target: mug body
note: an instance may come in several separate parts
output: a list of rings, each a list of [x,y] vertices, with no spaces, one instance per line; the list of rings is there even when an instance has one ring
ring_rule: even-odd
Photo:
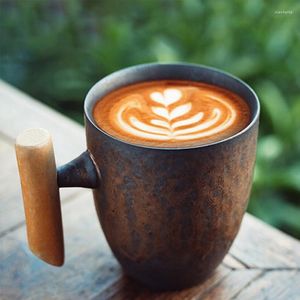
[[[85,117],[87,146],[99,170],[101,177],[101,185],[94,190],[94,200],[98,216],[106,238],[114,254],[127,274],[142,283],[154,289],[162,290],[179,289],[191,286],[204,280],[220,263],[228,251],[239,229],[247,204],[251,189],[258,128],[259,104],[257,97],[250,87],[240,80],[226,73],[199,65],[179,64],[148,64],[133,67],[116,72],[98,82],[89,92],[85,101]],[[226,139],[200,146],[180,148],[163,148],[134,145],[111,136],[98,128],[93,118],[93,108],[96,102],[106,94],[129,84],[160,79],[173,79],[199,81],[222,87],[238,94],[248,103],[251,111],[251,119],[249,125],[240,132]]]

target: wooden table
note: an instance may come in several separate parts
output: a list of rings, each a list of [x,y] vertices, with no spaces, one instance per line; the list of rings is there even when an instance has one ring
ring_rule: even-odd
[[[109,249],[99,225],[93,205],[92,195],[89,190],[73,188],[61,190],[66,256],[66,264],[61,268],[52,267],[40,261],[32,255],[27,246],[22,201],[14,151],[14,140],[19,132],[29,127],[44,127],[52,133],[57,161],[58,165],[67,162],[85,150],[84,128],[3,82],[0,82],[0,161],[1,165],[0,184],[0,299],[160,299],[282,299],[287,300],[300,299],[300,242],[260,221],[249,214],[245,215],[239,234],[227,256],[215,272],[205,283],[183,291],[164,293],[152,293],[124,276],[120,267]]]

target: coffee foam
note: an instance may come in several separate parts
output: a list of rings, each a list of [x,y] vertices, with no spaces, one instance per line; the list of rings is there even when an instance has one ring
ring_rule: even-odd
[[[165,80],[141,83],[125,87],[108,94],[96,104],[93,115],[98,126],[108,133],[126,141],[133,143],[164,147],[171,147],[185,145],[201,144],[225,138],[239,131],[249,123],[250,113],[248,106],[240,97],[233,93],[212,85],[188,81],[173,81]]]

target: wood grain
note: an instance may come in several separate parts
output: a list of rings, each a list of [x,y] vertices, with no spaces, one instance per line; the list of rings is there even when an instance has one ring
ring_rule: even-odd
[[[91,192],[86,190],[83,195],[72,201],[65,204],[62,211],[64,218],[66,261],[63,268],[59,268],[53,267],[44,263],[34,256],[28,249],[25,230],[24,226],[14,231],[7,234],[0,239],[0,272],[1,276],[0,285],[0,299],[87,299],[103,290],[106,286],[120,277],[122,273],[106,242],[100,227],[93,204]]]
[[[243,222],[239,234],[230,251],[231,255],[248,268],[273,269],[291,269],[300,267],[300,245],[299,241],[287,235],[248,214],[246,216],[246,222]]]
[[[236,295],[236,299],[251,300],[255,299],[256,300],[274,299],[279,300],[300,300],[300,272],[295,270],[288,271],[280,270],[273,270],[271,271],[265,271],[254,281],[253,281]]]
[[[24,224],[25,220],[21,191],[20,181],[18,173],[17,164],[15,154],[14,146],[6,140],[0,138],[0,164],[3,171],[0,174],[0,207],[1,205],[0,214],[0,237]],[[61,199],[63,203],[70,201],[83,192],[83,189],[77,188],[73,188],[69,189],[60,189]]]
[[[27,236],[29,247],[35,255],[46,262],[55,266],[61,266],[64,261],[64,247],[59,189],[57,181],[57,176],[56,165],[51,136],[45,129],[37,128],[24,130],[17,138],[15,146],[22,189],[23,201],[25,210],[26,222]]]

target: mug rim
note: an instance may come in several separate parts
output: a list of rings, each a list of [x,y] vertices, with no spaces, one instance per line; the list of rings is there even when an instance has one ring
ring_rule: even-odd
[[[260,103],[258,97],[253,89],[246,83],[242,80],[228,72],[212,67],[200,64],[178,62],[174,63],[149,63],[130,66],[113,72],[97,81],[89,90],[84,101],[84,113],[86,120],[88,120],[96,130],[108,137],[116,141],[126,145],[141,148],[156,150],[186,150],[191,149],[204,148],[228,142],[242,135],[251,129],[258,121],[260,113]],[[234,134],[226,138],[211,142],[196,145],[173,147],[162,147],[128,142],[110,134],[98,126],[93,117],[93,110],[96,102],[93,97],[100,88],[104,85],[112,81],[116,77],[124,73],[132,73],[149,69],[150,68],[156,68],[159,67],[169,67],[171,68],[182,67],[194,69],[195,68],[210,71],[218,74],[238,83],[240,85],[245,87],[254,99],[255,105],[254,110],[253,108],[251,120],[245,128]],[[242,97],[245,102],[250,105],[248,100]],[[141,82],[145,82],[148,80],[143,80]],[[191,82],[196,80],[187,80]],[[229,88],[223,87],[226,89],[230,90]],[[211,84],[217,86],[217,84]],[[130,83],[129,85],[135,83]]]

